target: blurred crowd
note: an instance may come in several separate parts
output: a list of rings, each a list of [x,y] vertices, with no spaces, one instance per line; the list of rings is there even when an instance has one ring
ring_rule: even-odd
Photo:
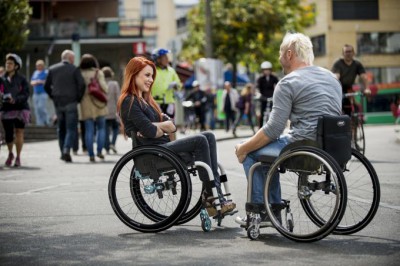
[[[79,60],[79,65],[75,66],[75,53],[69,49],[61,53],[61,61],[47,68],[43,60],[36,60],[36,68],[29,80],[19,73],[23,60],[16,54],[11,53],[6,56],[5,67],[0,67],[0,122],[0,142],[7,144],[8,154],[5,166],[21,166],[21,153],[24,141],[25,125],[33,121],[37,126],[57,126],[60,155],[60,159],[72,163],[72,155],[78,155],[79,150],[89,157],[89,161],[104,160],[106,154],[117,153],[116,145],[117,137],[121,133],[119,117],[117,113],[117,105],[120,94],[120,83],[115,79],[113,70],[110,66],[100,67],[97,58],[90,54],[84,54]],[[170,64],[168,56],[169,50],[158,48],[151,53],[151,58],[157,68],[157,75],[152,88],[152,94],[162,111],[174,120],[181,134],[188,134],[198,131],[213,130],[221,127],[235,137],[239,126],[250,127],[254,134],[268,121],[273,106],[272,97],[279,78],[272,72],[274,66],[267,60],[260,65],[260,73],[254,83],[248,83],[240,88],[234,88],[230,81],[225,81],[222,88],[214,88],[203,86],[197,79],[192,82],[190,88],[184,87],[175,70]],[[350,89],[357,74],[361,77],[367,92],[369,91],[362,65],[354,59],[354,49],[348,45],[344,45],[343,58],[337,61],[331,71],[337,76],[341,83],[345,84],[346,76],[340,74],[344,68],[355,66],[353,75],[347,80]],[[390,107],[396,119],[396,124],[400,123],[400,107],[398,103]],[[49,115],[48,104],[50,97],[55,107],[55,115]],[[176,133],[170,134],[170,140],[176,139]]]

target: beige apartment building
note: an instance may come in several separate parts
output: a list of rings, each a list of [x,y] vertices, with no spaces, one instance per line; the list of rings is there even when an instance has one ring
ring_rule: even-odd
[[[171,41],[177,34],[177,25],[175,15],[175,5],[173,0],[124,0],[123,3],[124,14],[125,18],[135,18],[140,17],[146,21],[143,31],[143,37],[146,44],[146,49],[149,53],[155,48],[160,47],[164,47],[169,49],[173,49]]]
[[[315,49],[315,64],[325,67],[330,69],[335,61],[341,57],[341,51],[344,44],[348,44],[353,45],[356,51],[358,59],[363,63],[365,67],[373,70],[377,76],[375,77],[379,83],[384,82],[392,82],[400,79],[400,22],[399,18],[400,6],[400,1],[395,0],[307,0],[315,5],[316,15],[315,24],[304,31],[312,38]],[[389,68],[397,68],[388,72],[396,72],[396,74],[381,74]]]
[[[377,95],[363,102],[367,123],[391,123],[395,120],[389,107],[400,99],[400,0],[306,0],[305,1],[314,5],[316,13],[315,24],[306,29],[305,33],[310,36],[314,46],[315,64],[330,69],[335,61],[341,57],[342,48],[344,44],[351,44],[355,49],[357,58],[365,67],[371,83],[378,89]]]

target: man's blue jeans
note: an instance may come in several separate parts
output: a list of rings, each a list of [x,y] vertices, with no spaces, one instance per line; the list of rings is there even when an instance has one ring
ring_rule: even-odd
[[[35,112],[36,124],[40,126],[49,124],[48,123],[48,116],[47,107],[48,95],[45,93],[34,93],[32,98]]]
[[[58,126],[58,130],[57,128],[58,133],[59,143],[61,153],[65,154],[69,154],[70,150],[73,146],[74,141],[76,137],[77,128],[78,120],[78,112],[76,103],[72,103],[62,107],[56,107]]]
[[[100,116],[95,119],[89,119],[85,120],[85,138],[86,146],[88,153],[89,157],[94,157],[94,151],[93,146],[94,140],[95,128],[96,126],[96,132],[97,154],[101,154],[105,141],[105,118],[104,116]]]
[[[289,142],[288,136],[280,136],[276,141],[272,142],[265,146],[259,149],[248,154],[246,158],[243,162],[243,166],[245,171],[246,176],[248,179],[249,170],[251,166],[258,162],[259,156],[264,155],[274,156],[278,157],[281,151]],[[252,193],[252,203],[264,203],[264,191],[265,183],[269,167],[261,166],[255,169],[253,176]],[[279,178],[279,174],[276,174],[273,178],[270,193],[269,203],[281,203],[281,194]]]

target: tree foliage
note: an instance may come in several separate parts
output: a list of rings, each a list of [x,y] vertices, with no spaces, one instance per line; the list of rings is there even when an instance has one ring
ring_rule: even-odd
[[[242,62],[249,66],[253,70],[258,70],[261,62],[265,60],[271,61],[276,68],[278,64],[279,46],[285,33],[289,31],[301,32],[303,28],[313,23],[314,19],[313,5],[307,5],[300,0],[213,0],[211,3],[212,14],[211,18],[212,30],[213,58],[218,58],[231,63],[235,66],[236,63]],[[183,49],[180,55],[181,59],[193,61],[204,56],[205,50],[205,1],[201,0],[199,4],[189,12],[188,19],[188,27],[189,33],[187,38],[184,43]]]
[[[2,62],[6,54],[10,52],[16,52],[23,48],[28,36],[29,32],[27,25],[31,11],[28,0],[0,0],[0,15],[1,19],[0,34],[0,61]]]

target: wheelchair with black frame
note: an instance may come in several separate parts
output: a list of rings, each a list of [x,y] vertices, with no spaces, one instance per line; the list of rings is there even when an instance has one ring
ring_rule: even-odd
[[[238,211],[235,210],[223,213],[221,209],[221,204],[215,184],[211,168],[203,162],[195,161],[192,153],[176,153],[169,149],[158,145],[137,145],[136,132],[131,132],[133,149],[121,157],[113,169],[110,177],[108,189],[109,197],[113,210],[121,221],[129,227],[140,232],[151,233],[163,231],[174,225],[179,225],[190,221],[200,213],[201,227],[206,232],[211,230],[211,218],[215,219],[219,227],[223,218],[228,215],[232,215]],[[220,173],[221,191],[225,200],[232,201],[224,168],[218,163]],[[199,180],[197,171],[201,167],[207,171],[210,180]]]
[[[317,136],[317,141],[308,140],[295,142],[288,145],[283,149],[278,157],[260,156],[259,161],[251,167],[249,173],[246,209],[247,219],[245,228],[250,239],[255,240],[260,235],[261,221],[261,214],[267,214],[271,222],[270,226],[274,227],[283,235],[292,240],[300,242],[310,242],[320,240],[331,233],[338,234],[352,234],[359,231],[369,224],[377,212],[380,199],[380,187],[378,177],[373,167],[366,157],[355,149],[351,149],[351,121],[349,116],[326,116],[318,119]],[[252,180],[255,169],[263,166],[269,167],[264,190],[265,204],[251,203]],[[272,193],[275,193],[277,181],[281,198],[281,202],[272,202]]]

